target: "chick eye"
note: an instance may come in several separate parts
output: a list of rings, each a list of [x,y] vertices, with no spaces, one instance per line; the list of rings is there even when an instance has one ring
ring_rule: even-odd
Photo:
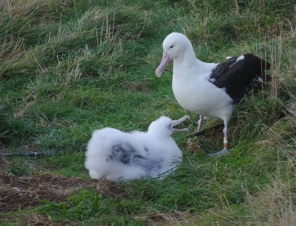
[[[169,47],[171,48],[175,47],[173,46],[173,45]]]

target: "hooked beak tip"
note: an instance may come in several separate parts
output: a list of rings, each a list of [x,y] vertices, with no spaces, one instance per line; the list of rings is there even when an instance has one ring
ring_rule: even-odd
[[[156,76],[160,78],[162,73],[162,71],[159,71],[158,68],[155,72]]]

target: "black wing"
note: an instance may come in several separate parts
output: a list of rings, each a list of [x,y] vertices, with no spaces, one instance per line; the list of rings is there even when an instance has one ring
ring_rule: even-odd
[[[230,58],[225,61],[218,64],[212,71],[210,75],[210,79],[215,79],[215,80],[217,79],[224,73],[236,62],[237,58],[238,57],[232,57]]]
[[[245,95],[247,90],[250,89],[251,85],[254,81],[260,77],[262,81],[266,81],[271,80],[271,76],[266,74],[265,75],[265,70],[270,69],[270,64],[264,60],[252,54],[248,53],[249,54],[244,54],[244,59],[238,61],[233,64],[213,82],[217,87],[222,88],[226,88],[226,93],[232,98],[234,103],[238,103],[242,100]]]

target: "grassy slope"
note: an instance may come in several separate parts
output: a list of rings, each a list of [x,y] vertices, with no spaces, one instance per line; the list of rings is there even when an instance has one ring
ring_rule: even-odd
[[[191,225],[267,224],[294,224],[296,220],[292,214],[295,210],[295,133],[296,118],[282,113],[286,102],[295,98],[295,72],[296,50],[295,34],[291,33],[294,14],[292,4],[285,0],[241,1],[236,0],[218,1],[181,0],[177,1],[146,1],[123,0],[111,1],[83,0],[63,1],[18,0],[1,3],[0,22],[0,104],[0,139],[8,151],[36,150],[43,152],[53,150],[61,155],[38,160],[37,167],[39,171],[70,176],[89,177],[83,165],[84,157],[84,146],[94,129],[110,126],[123,130],[146,130],[150,122],[163,115],[175,118],[188,114],[176,103],[171,90],[171,65],[161,79],[156,78],[154,72],[161,59],[161,43],[165,36],[173,31],[184,32],[192,41],[198,58],[205,61],[219,61],[230,55],[252,52],[265,58],[272,63],[271,74],[279,78],[262,93],[243,102],[233,116],[230,131],[231,155],[218,158],[208,158],[204,153],[218,150],[221,146],[221,133],[187,140],[184,134],[173,135],[184,154],[184,162],[177,171],[162,181],[136,181],[121,185],[128,195],[121,200],[97,197],[92,191],[83,191],[70,199],[70,219],[88,225],[95,224],[137,225],[150,223],[148,215],[153,213],[178,218],[185,224]],[[8,171],[20,175],[32,175],[36,174],[25,159],[11,159],[2,173]],[[36,213],[48,213],[54,222],[67,220],[61,205],[52,203],[38,209]],[[197,116],[191,114],[190,130],[196,128]],[[207,126],[218,122],[214,120],[209,120]]]

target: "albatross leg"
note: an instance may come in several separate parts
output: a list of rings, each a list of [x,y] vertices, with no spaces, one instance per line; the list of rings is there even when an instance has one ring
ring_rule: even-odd
[[[230,153],[228,147],[228,141],[227,137],[228,131],[228,122],[224,120],[224,125],[225,125],[223,130],[224,136],[223,140],[224,146],[224,147],[221,151],[211,154],[208,155],[210,156],[215,156],[226,155]]]
[[[200,115],[200,119],[198,121],[198,127],[197,132],[200,132],[204,121],[204,116]]]

